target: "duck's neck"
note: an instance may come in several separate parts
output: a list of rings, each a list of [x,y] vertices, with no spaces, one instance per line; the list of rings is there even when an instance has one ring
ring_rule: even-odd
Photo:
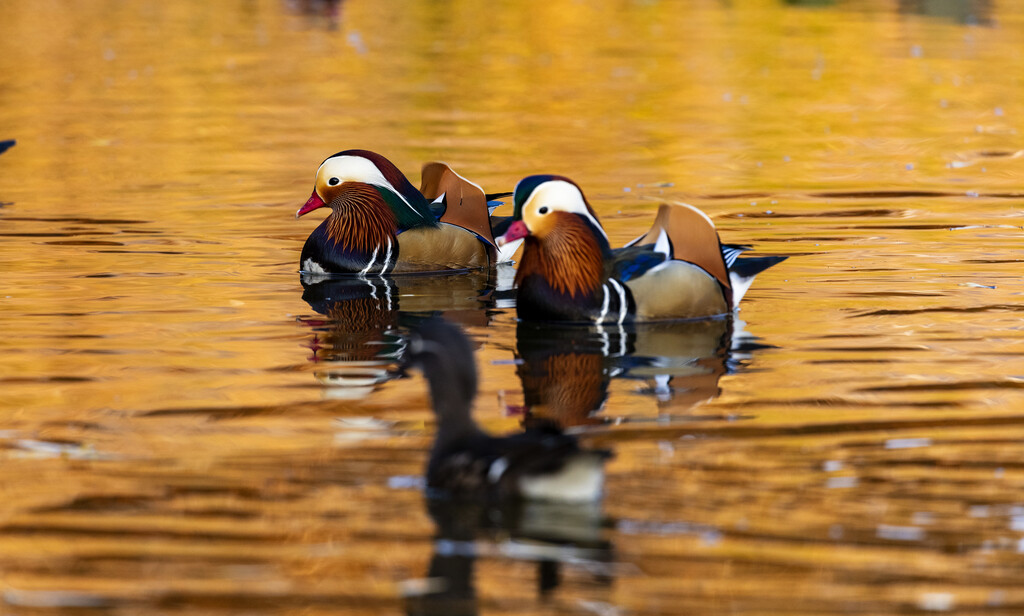
[[[526,237],[526,244],[516,279],[518,285],[528,284],[528,278],[539,278],[556,293],[578,301],[593,297],[605,280],[605,258],[610,255],[610,248],[607,241],[578,216],[569,214],[559,217],[557,223],[541,238],[532,235]]]
[[[350,188],[330,202],[332,212],[325,222],[327,237],[336,245],[347,251],[369,255],[383,246],[387,246],[389,241],[394,245],[399,228],[397,219],[393,211],[381,197],[379,192],[371,186]]]
[[[425,363],[422,370],[429,384],[432,405],[437,417],[438,428],[435,443],[436,448],[443,449],[456,441],[483,434],[472,418],[472,404],[476,393],[475,382],[471,384],[457,373],[453,361],[443,362],[437,360]]]

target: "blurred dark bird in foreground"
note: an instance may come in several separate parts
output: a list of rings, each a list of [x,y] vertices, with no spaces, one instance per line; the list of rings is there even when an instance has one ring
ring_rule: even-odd
[[[479,428],[470,415],[477,390],[477,375],[471,342],[459,328],[439,319],[424,322],[412,333],[408,342],[403,368],[416,367],[422,370],[428,382],[438,427],[427,470],[427,485],[443,494],[459,498],[524,499],[583,503],[597,501],[602,497],[604,478],[604,462],[610,455],[609,451],[581,449],[576,437],[566,434],[553,422],[536,422],[521,433],[500,437],[489,436]]]
[[[341,17],[344,0],[287,0],[286,4],[292,12],[301,14],[312,19],[319,18],[324,18],[327,22],[327,26],[331,29],[336,29],[341,21]]]

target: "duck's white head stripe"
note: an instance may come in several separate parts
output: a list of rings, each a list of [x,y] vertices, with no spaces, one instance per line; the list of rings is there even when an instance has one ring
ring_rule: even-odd
[[[345,155],[327,158],[318,169],[316,177],[318,186],[321,182],[326,183],[332,178],[336,178],[342,182],[350,181],[364,183],[384,188],[396,195],[407,205],[412,208],[405,198],[385,177],[373,162],[360,156]]]
[[[579,188],[572,183],[562,180],[550,180],[539,185],[529,196],[523,205],[524,211],[533,202],[538,207],[547,206],[554,210],[575,213],[587,217],[607,240],[607,235],[599,223],[590,212],[583,195]]]

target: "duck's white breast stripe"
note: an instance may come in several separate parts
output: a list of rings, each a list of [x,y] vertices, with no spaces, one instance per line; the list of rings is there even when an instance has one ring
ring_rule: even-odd
[[[610,352],[610,341],[607,333],[599,322],[597,328],[599,334],[601,338],[602,344],[601,355],[604,357],[608,357]]]
[[[602,306],[600,314],[596,320],[597,324],[603,322],[608,312],[610,299],[609,296],[608,289],[606,285],[602,285],[601,290],[602,288],[603,299]]]
[[[380,274],[386,273],[387,270],[390,264],[392,253],[392,241],[389,236],[387,239],[387,248],[386,253],[383,264],[381,270]]]
[[[378,252],[379,246],[375,247],[368,264],[364,269],[360,271],[360,274],[366,274],[372,267],[376,259]]]
[[[621,284],[616,279],[609,278],[609,283],[613,285],[618,293],[620,302],[619,309],[619,315],[617,323],[621,324],[624,320],[628,311],[628,304],[625,291]]]

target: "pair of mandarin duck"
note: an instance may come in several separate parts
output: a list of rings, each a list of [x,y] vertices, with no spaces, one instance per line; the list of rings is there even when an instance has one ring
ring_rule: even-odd
[[[339,274],[376,275],[481,268],[509,261],[522,241],[526,241],[515,278],[519,319],[607,323],[708,317],[732,312],[757,274],[787,257],[738,258],[747,247],[722,244],[711,220],[700,210],[682,203],[660,205],[651,230],[621,248],[611,249],[608,237],[578,184],[560,175],[532,175],[518,182],[513,193],[514,212],[510,220],[492,216],[491,200],[509,193],[490,195],[440,162],[429,163],[423,167],[421,188],[417,190],[394,164],[379,154],[363,150],[345,150],[326,159],[317,170],[313,193],[296,217],[326,206],[332,213],[310,234],[299,257],[302,271],[309,274]]]

